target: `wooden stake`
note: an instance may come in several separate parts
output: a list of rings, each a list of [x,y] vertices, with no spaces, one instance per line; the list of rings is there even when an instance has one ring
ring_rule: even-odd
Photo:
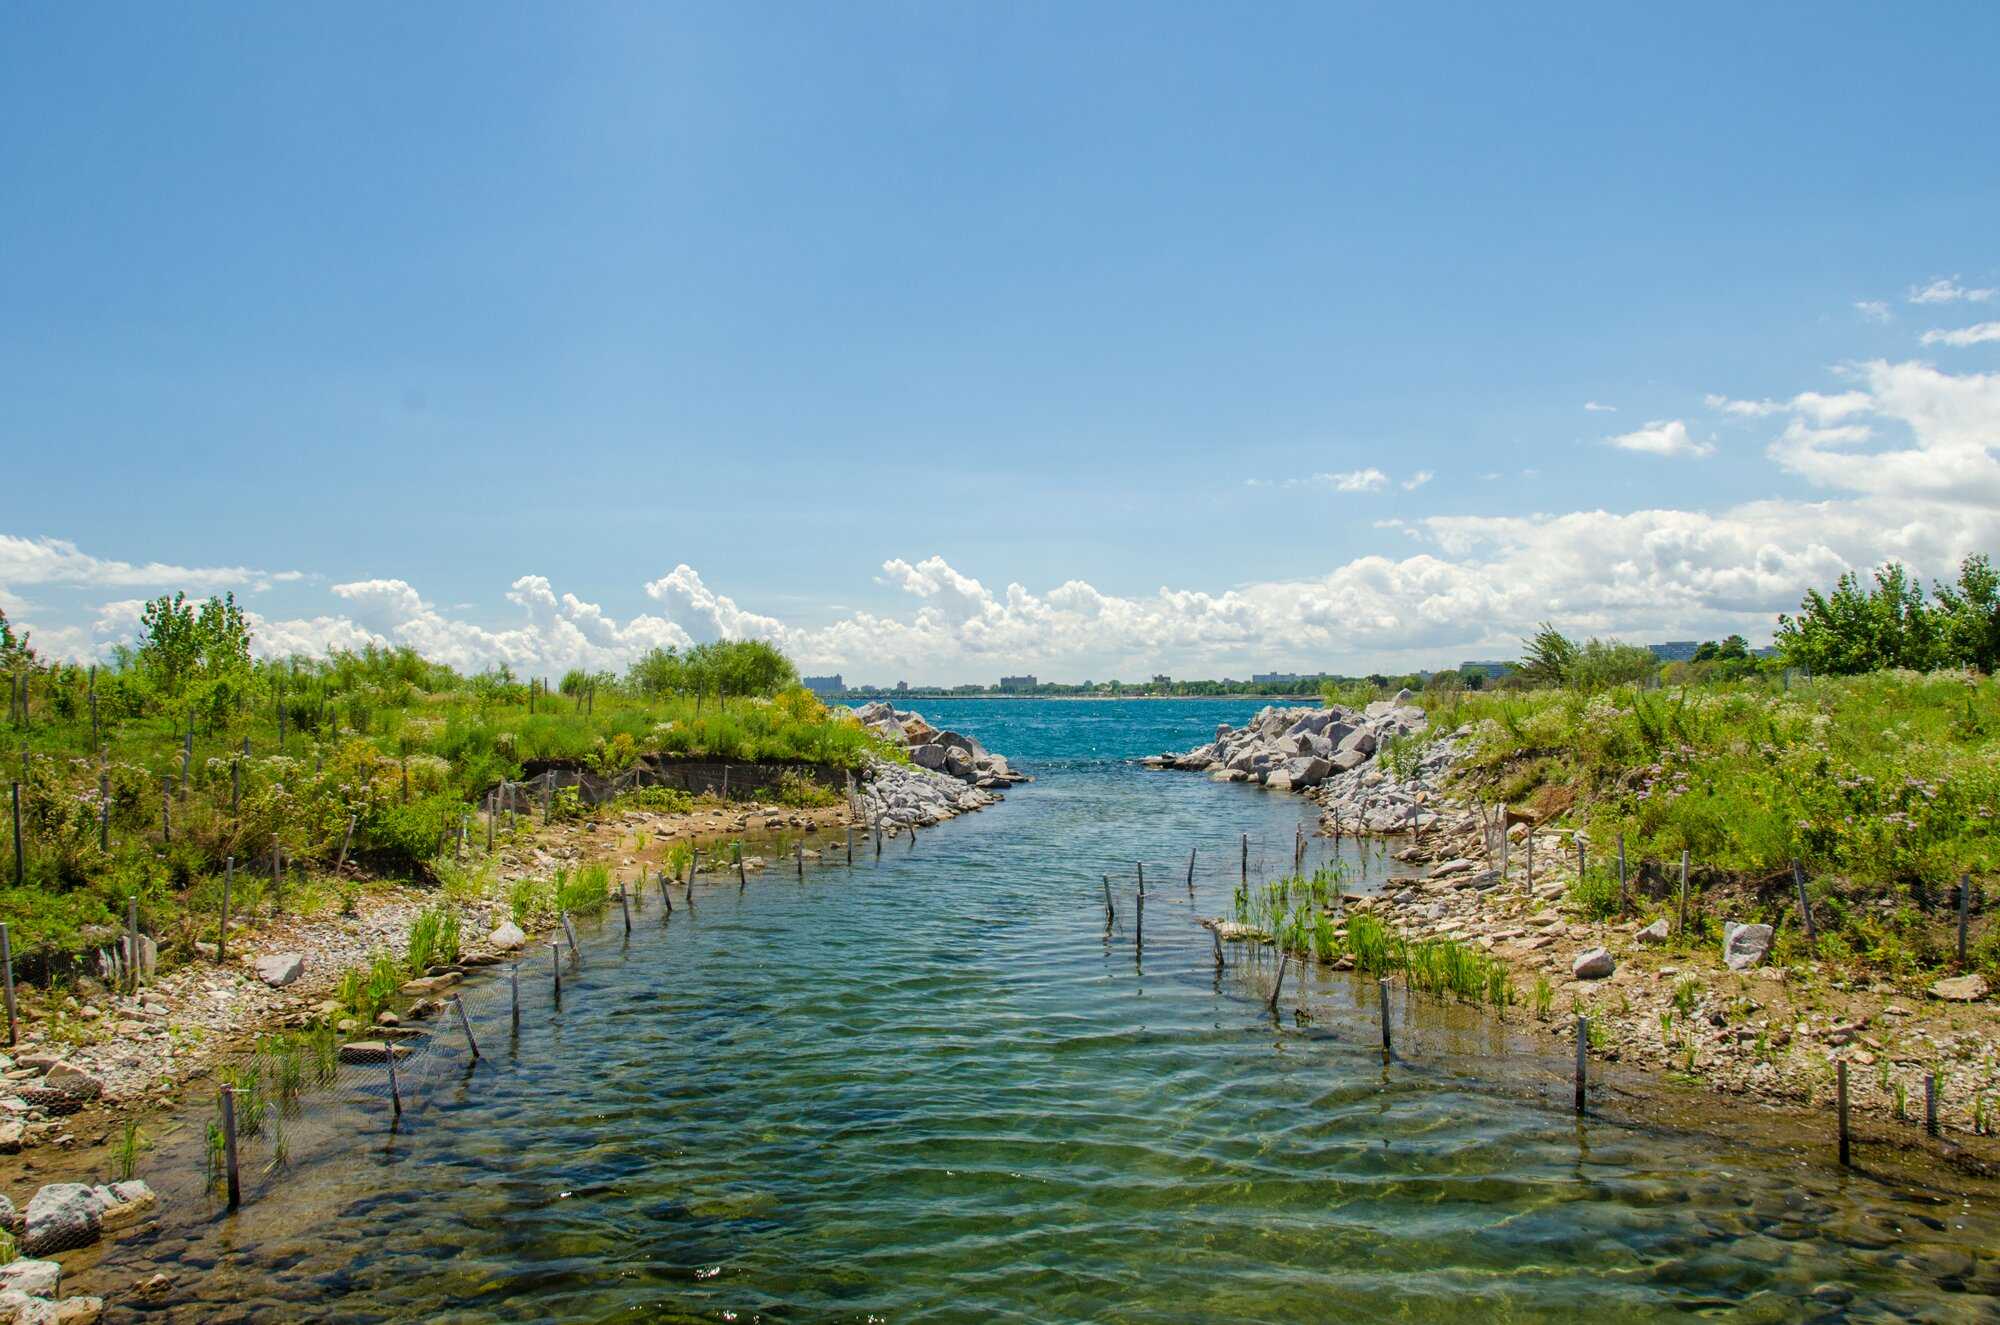
[[[846,864],[851,867],[853,863],[854,831],[852,823],[846,827],[845,834]]]
[[[1289,951],[1281,951],[1281,964],[1268,1003],[1269,1011],[1274,1018],[1277,1014],[1277,1004],[1282,988],[1289,961]]]
[[[1958,965],[1962,968],[1967,964],[1967,946],[1970,888],[1969,872],[1961,876],[1958,892],[1957,954]]]
[[[623,914],[624,932],[629,936],[632,928],[630,910],[625,885],[621,877],[618,882],[618,896]]]
[[[511,1019],[517,1027],[520,1016],[519,973],[520,961],[515,961],[510,968],[510,991]]]
[[[1378,998],[1380,1015],[1381,1041],[1383,1055],[1385,1063],[1392,1055],[1392,1028],[1389,1004],[1389,983],[1387,979],[1378,979]]]
[[[800,839],[795,842],[795,857],[796,877],[803,882],[803,841]]]
[[[1213,953],[1215,968],[1220,973],[1225,967],[1225,958],[1220,937],[1219,930],[1211,929],[1211,935],[1213,943]]]
[[[1240,848],[1240,881],[1247,885],[1248,839],[1247,831],[1241,835]]]
[[[1851,1165],[1851,1145],[1849,1121],[1848,1066],[1846,1059],[1836,1062],[1837,1105],[1838,1121],[1838,1162],[1844,1167]]]
[[[747,884],[743,853],[741,844],[737,843],[734,848],[736,869],[739,877],[739,892],[743,891]]]
[[[223,1132],[226,1190],[228,1208],[234,1210],[240,1206],[241,1200],[236,1117],[236,1092],[233,1086],[223,1086],[220,1092],[221,1128]]]
[[[1628,910],[1625,847],[1624,836],[1621,832],[1617,837],[1618,877],[1618,901],[1621,914]]]
[[[384,1043],[386,1067],[391,1096],[393,1117],[399,1118],[401,1113],[400,1089],[396,1067],[396,1056],[397,1044],[394,1039],[385,1039]]]
[[[16,1000],[12,963],[10,928],[7,922],[0,922],[0,968],[4,968],[4,988],[5,1006],[8,1022],[8,1046],[14,1046],[18,1039]]]
[[[481,1056],[478,1049],[468,1017],[463,1007],[461,998],[457,995],[452,995],[451,1000],[457,1019],[466,1038],[472,1060],[477,1061]],[[388,1043],[393,1058],[394,1042]]]
[[[220,922],[217,945],[217,965],[223,964],[226,958],[226,941],[233,885],[234,859],[233,855],[226,858]]]
[[[127,933],[128,982],[131,992],[136,993],[140,982],[140,950],[138,916],[138,900],[135,894],[128,899],[128,926]]]
[[[1588,1017],[1578,1013],[1576,1018],[1575,1031],[1574,1111],[1582,1115],[1586,1110],[1587,1084],[1587,1056],[1589,1041]]]
[[[342,845],[338,854],[334,873],[338,873],[343,869],[351,844],[351,840],[358,821],[358,816],[350,814],[350,819],[344,833]]]
[[[560,944],[552,940],[549,945],[551,951],[553,990],[555,999],[559,1002],[561,990],[560,953]]]
[[[1187,872],[1187,888],[1192,898],[1194,894],[1194,876],[1196,860],[1196,848],[1191,846]]]

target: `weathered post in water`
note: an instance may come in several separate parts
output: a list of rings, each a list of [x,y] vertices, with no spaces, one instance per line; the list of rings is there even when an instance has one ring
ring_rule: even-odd
[[[517,1029],[520,1017],[519,971],[520,963],[516,961],[510,966],[510,1014],[512,1022]]]
[[[1191,897],[1195,894],[1194,878],[1196,859],[1196,848],[1191,847],[1188,864],[1186,881],[1188,891]]]
[[[551,951],[552,969],[552,987],[555,1000],[559,1006],[561,993],[560,946],[559,942],[551,941],[548,945]]]
[[[1277,1004],[1282,988],[1289,961],[1289,950],[1281,950],[1281,964],[1268,1003],[1269,1012],[1275,1018],[1277,1014]]]
[[[1248,836],[1246,832],[1241,835],[1240,846],[1240,881],[1247,886],[1248,864]]]
[[[1838,1129],[1838,1161],[1844,1168],[1851,1165],[1851,1148],[1849,1120],[1848,1065],[1846,1059],[1837,1061],[1836,1071]]]
[[[1389,983],[1387,979],[1378,979],[1378,997],[1380,1020],[1382,1054],[1386,1063],[1392,1055],[1392,1029],[1389,1002]]]
[[[621,877],[618,881],[618,896],[621,906],[625,934],[629,936],[632,930],[630,908],[624,882]]]
[[[1211,929],[1211,935],[1213,943],[1213,953],[1215,968],[1220,973],[1225,967],[1225,958],[1220,937],[1219,930]]]
[[[394,1039],[384,1040],[385,1061],[394,1117],[400,1118],[401,1109],[400,1089],[396,1065],[397,1050],[398,1046]]]
[[[1589,1039],[1588,1018],[1578,1013],[1575,1024],[1574,1111],[1579,1114],[1586,1112],[1587,1080],[1587,1055]]]
[[[450,998],[462,1031],[467,1041],[471,1058],[476,1062],[481,1056],[467,1015],[463,1007],[461,998],[454,994]],[[394,1045],[391,1041],[389,1046],[393,1054]]]
[[[221,1127],[223,1134],[225,1177],[228,1209],[235,1210],[241,1204],[240,1178],[237,1146],[236,1103],[234,1086],[223,1086],[220,1092]]]

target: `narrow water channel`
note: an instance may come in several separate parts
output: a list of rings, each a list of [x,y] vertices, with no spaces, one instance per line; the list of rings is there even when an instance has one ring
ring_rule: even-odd
[[[1693,1129],[1574,1119],[1561,1106],[1561,1045],[1505,1033],[1478,1016],[1397,1006],[1432,1049],[1384,1066],[1366,991],[1329,972],[1308,980],[1312,1020],[1268,1016],[1269,963],[1240,949],[1220,975],[1192,915],[1226,911],[1241,832],[1251,834],[1254,870],[1286,862],[1303,800],[1132,768],[1129,757],[1194,742],[1250,703],[968,703],[918,705],[935,721],[971,731],[1039,777],[999,805],[857,862],[709,886],[664,921],[655,900],[627,941],[616,917],[588,931],[557,1008],[542,977],[526,981],[518,1033],[483,1023],[485,1059],[434,1088],[393,1133],[378,1098],[350,1093],[314,1101],[294,1162],[232,1217],[183,1208],[112,1250],[78,1288],[166,1268],[176,1288],[148,1318],[197,1321],[1193,1321],[1813,1319],[1992,1320],[2000,1307],[1994,1212],[1859,1178],[1784,1143],[1743,1145]],[[1144,860],[1152,887],[1141,955],[1130,932],[1132,866]],[[1117,880],[1119,929],[1105,934],[1101,875]],[[1189,847],[1197,849],[1196,897],[1184,885]]]

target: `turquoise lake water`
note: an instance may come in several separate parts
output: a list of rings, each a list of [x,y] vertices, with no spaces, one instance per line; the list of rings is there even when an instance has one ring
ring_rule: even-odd
[[[1383,1063],[1372,984],[1315,970],[1269,1015],[1270,961],[1233,945],[1223,972],[1194,916],[1224,912],[1247,832],[1255,875],[1276,872],[1312,808],[1304,800],[1133,767],[1133,757],[1194,744],[1260,707],[1243,701],[917,703],[932,721],[973,733],[1037,778],[996,807],[843,864],[698,885],[668,920],[654,897],[626,938],[616,915],[586,929],[557,1006],[541,965],[526,969],[518,1030],[493,977],[472,999],[485,1058],[426,1069],[412,1112],[392,1132],[381,1096],[343,1086],[310,1103],[290,1168],[256,1183],[244,1210],[226,1217],[194,1198],[150,1235],[119,1244],[96,1274],[108,1281],[167,1268],[177,1290],[145,1315],[172,1320],[1082,1322],[1993,1320],[2000,1303],[1991,1208],[1834,1167],[1824,1147],[1787,1119],[1718,1128],[1651,1122],[1637,1105],[1580,1121],[1566,1111],[1565,1045],[1504,1029],[1476,1012],[1395,1001],[1401,1058]],[[1132,940],[1132,878],[1143,861],[1152,884],[1142,953]],[[1106,932],[1102,880],[1112,876],[1121,923]],[[1695,1096],[1688,1113],[1737,1109]]]

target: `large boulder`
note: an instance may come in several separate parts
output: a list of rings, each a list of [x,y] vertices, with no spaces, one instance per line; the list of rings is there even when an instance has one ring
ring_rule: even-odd
[[[92,1186],[79,1183],[56,1183],[43,1186],[29,1202],[24,1219],[24,1231],[20,1240],[20,1251],[31,1257],[79,1248],[93,1243],[101,1234],[104,1207]]]
[[[295,982],[303,972],[304,956],[298,951],[264,955],[256,959],[255,971],[259,979],[272,988],[283,988]]]
[[[1368,762],[1369,754],[1353,749],[1343,749],[1336,752],[1329,761],[1338,772],[1348,772]]]
[[[1329,760],[1313,756],[1306,756],[1286,761],[1283,770],[1293,788],[1315,787],[1333,773],[1335,767]]]
[[[1615,964],[1610,953],[1602,947],[1596,947],[1579,954],[1573,962],[1573,976],[1579,980],[1593,980],[1606,978],[1614,973]]]
[[[1944,1001],[1963,1002],[1974,1002],[1985,998],[1988,992],[1988,983],[1983,975],[1974,973],[1938,980],[1931,985],[1928,992],[1933,997]]]
[[[988,753],[978,739],[953,731],[945,730],[939,732],[935,738],[935,743],[951,748],[959,749],[976,759]]]
[[[1770,925],[1727,923],[1724,929],[1723,954],[1726,965],[1732,971],[1743,971],[1759,965],[1768,955],[1773,940],[1773,929]]]
[[[1344,753],[1352,751],[1357,752],[1365,757],[1373,754],[1377,747],[1377,738],[1372,730],[1364,728],[1353,731],[1342,740],[1338,748],[1339,752]]]
[[[943,771],[952,776],[964,780],[968,780],[975,775],[975,764],[973,755],[965,749],[956,747],[942,747],[944,751]]]
[[[505,920],[488,935],[488,945],[500,951],[511,951],[519,948],[528,940],[525,932],[511,920]]]
[[[908,752],[911,762],[919,767],[935,771],[942,771],[946,763],[946,747],[935,743],[912,744]]]
[[[51,1298],[59,1296],[62,1266],[53,1260],[19,1259],[0,1267],[0,1291],[12,1291],[36,1297]]]

